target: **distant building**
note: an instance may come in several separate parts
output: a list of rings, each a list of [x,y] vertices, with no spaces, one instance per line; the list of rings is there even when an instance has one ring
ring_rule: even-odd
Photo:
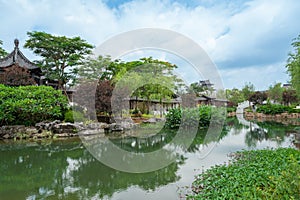
[[[293,86],[289,83],[286,83],[282,85],[282,87],[288,89],[292,87]]]
[[[200,80],[199,83],[200,86],[204,88],[211,89],[213,89],[213,85],[215,85],[209,82],[211,81],[207,80]]]
[[[228,100],[224,99],[219,99],[212,97],[210,97],[206,95],[202,95],[196,98],[196,100],[197,104],[200,105],[206,105],[223,106],[227,106]]]

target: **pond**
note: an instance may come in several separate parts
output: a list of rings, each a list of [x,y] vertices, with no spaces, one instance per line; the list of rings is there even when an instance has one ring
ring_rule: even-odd
[[[165,167],[152,172],[138,173],[131,173],[115,170],[103,164],[93,157],[78,137],[64,140],[45,140],[32,142],[28,141],[0,141],[0,167],[1,171],[0,182],[0,195],[1,199],[83,199],[113,199],[132,200],[151,199],[155,200],[176,199],[184,199],[184,195],[190,190],[185,186],[190,186],[196,174],[216,164],[221,164],[229,160],[228,154],[243,149],[255,149],[285,147],[293,146],[293,133],[298,130],[296,126],[279,124],[274,122],[260,122],[255,124],[243,125],[235,118],[228,119],[220,136],[217,141],[209,141],[203,145],[205,130],[199,131],[191,146],[186,150],[176,154],[176,161]],[[143,138],[133,137],[121,137],[115,136],[109,139],[112,143],[128,151],[145,152],[157,150],[170,141],[175,133],[160,133],[147,138],[145,143],[139,142]],[[215,143],[214,147],[205,158],[200,157],[201,151],[207,143]],[[137,142],[142,145],[136,146]]]

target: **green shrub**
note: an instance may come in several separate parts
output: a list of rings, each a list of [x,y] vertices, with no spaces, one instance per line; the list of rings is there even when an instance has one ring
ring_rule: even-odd
[[[188,199],[300,199],[300,151],[292,148],[280,148],[276,150],[267,149],[261,150],[244,151],[235,153],[232,161],[227,165],[222,165],[214,166],[198,176],[193,183],[193,190],[195,194],[188,197]]]
[[[78,111],[68,110],[69,111],[65,112],[64,116],[64,120],[65,122],[69,122],[74,123],[74,120],[80,122],[81,122],[85,121],[85,117],[83,113]]]
[[[227,107],[226,110],[227,108],[227,113],[236,112],[237,107]]]
[[[0,125],[32,125],[38,122],[48,120],[63,119],[63,114],[67,107],[67,99],[60,90],[56,90],[51,87],[45,86],[29,86],[11,87],[3,85],[0,85]]]
[[[169,110],[166,116],[166,120],[165,127],[167,128],[174,129],[179,128],[180,124],[181,124],[182,110],[179,108],[174,108]]]
[[[179,126],[188,127],[190,126],[207,127],[209,126],[211,120],[212,112],[216,112],[214,114],[216,119],[213,120],[219,120],[216,118],[222,118],[222,114],[223,113],[219,112],[218,112],[220,108],[214,108],[210,106],[200,106],[197,108],[188,108],[182,109],[178,108],[170,109],[166,115],[166,119],[165,128],[174,129],[179,128]],[[219,117],[218,115],[219,113],[221,114]]]
[[[277,104],[265,104],[267,105],[262,105],[258,107],[256,111],[260,113],[274,115],[284,113],[284,112],[293,113],[299,112],[298,110],[293,108],[294,107],[288,106]]]

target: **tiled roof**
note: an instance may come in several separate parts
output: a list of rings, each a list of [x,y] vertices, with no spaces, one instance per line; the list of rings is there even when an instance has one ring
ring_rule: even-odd
[[[2,68],[10,66],[14,64],[18,64],[21,68],[22,67],[29,69],[33,69],[40,68],[26,58],[23,53],[19,50],[18,46],[19,42],[16,38],[14,42],[15,43],[15,47],[13,51],[7,56],[4,58],[0,59],[0,68]]]

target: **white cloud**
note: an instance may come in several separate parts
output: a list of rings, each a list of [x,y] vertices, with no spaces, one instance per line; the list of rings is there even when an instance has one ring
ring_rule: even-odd
[[[291,40],[300,33],[298,22],[300,15],[300,2],[296,0],[280,0],[226,1],[212,0],[192,1],[188,3],[181,0],[174,1],[168,0],[135,0],[117,4],[114,0],[115,6],[108,6],[107,1],[93,0],[67,0],[61,1],[41,0],[0,0],[0,21],[1,27],[0,38],[4,43],[3,47],[9,51],[13,49],[13,39],[18,37],[22,46],[27,38],[26,32],[35,30],[44,31],[54,34],[70,36],[80,36],[96,46],[100,44],[109,38],[122,32],[140,28],[163,28],[179,32],[189,37],[202,46],[219,67],[226,87],[237,87],[241,85],[233,80],[247,80],[251,77],[246,73],[269,73],[269,77],[260,81],[248,80],[254,83],[257,82],[261,85],[268,85],[272,83],[272,79],[286,80],[284,65],[290,46]],[[30,58],[34,58],[31,52],[27,50],[22,50]],[[270,71],[271,66],[277,66],[280,70]],[[258,77],[253,75],[254,80]]]
[[[240,68],[237,67],[233,69],[224,69],[220,70],[220,73],[224,83],[225,88],[241,88],[246,84],[244,83],[250,82],[254,85],[256,90],[264,90],[268,89],[269,86],[275,82],[287,83],[288,79],[288,75],[286,74],[285,67],[285,63],[283,62],[279,62],[281,63],[276,63],[268,65],[264,65],[259,67],[255,66],[252,66]]]

